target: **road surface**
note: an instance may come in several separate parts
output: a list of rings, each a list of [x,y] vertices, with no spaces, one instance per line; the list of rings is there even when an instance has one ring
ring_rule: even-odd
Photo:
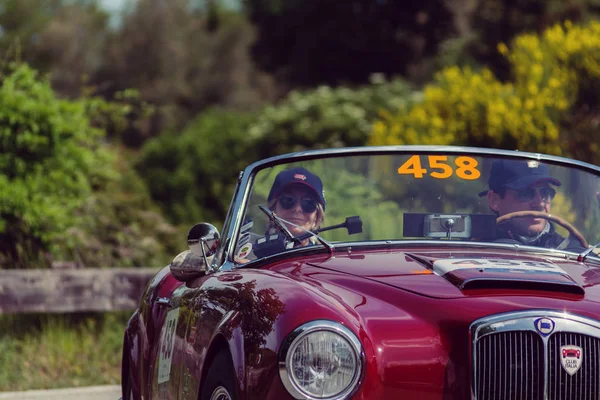
[[[19,392],[0,392],[0,400],[83,400],[118,400],[121,396],[120,386],[116,385],[112,386],[100,386],[77,388],[27,391]]]

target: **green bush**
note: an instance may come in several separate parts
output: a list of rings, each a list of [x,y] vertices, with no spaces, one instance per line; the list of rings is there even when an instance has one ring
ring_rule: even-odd
[[[70,262],[85,266],[165,265],[178,250],[176,229],[165,221],[151,201],[147,190],[143,182],[116,148],[106,143],[104,127],[109,126],[113,129],[123,126],[124,117],[131,109],[125,100],[121,103],[108,103],[98,98],[86,97],[72,101],[57,98],[48,81],[26,65],[14,65],[9,68],[7,74],[1,76],[0,95],[0,268],[26,268],[50,266],[54,262]]]
[[[120,176],[103,187],[96,190],[87,198],[84,204],[75,211],[77,222],[64,231],[53,242],[53,259],[88,267],[121,267],[136,266],[159,267],[168,264],[186,245],[185,241],[186,227],[180,229],[167,222],[156,205],[151,200],[146,185],[129,164],[123,156],[119,156],[117,166]]]
[[[515,1],[497,0],[471,1],[467,2],[453,0],[456,5],[455,10],[459,10],[469,20],[468,24],[471,38],[467,46],[466,53],[492,69],[501,79],[508,78],[511,69],[510,65],[504,57],[496,51],[496,44],[502,42],[507,43],[511,41],[517,36],[528,32],[541,33],[550,27],[567,19],[581,23],[600,16],[600,3],[596,0],[577,0],[573,1],[551,0],[521,0]]]
[[[352,89],[345,87],[333,88],[325,86],[306,92],[292,91],[280,104],[266,107],[258,115],[214,109],[204,112],[180,134],[168,133],[149,141],[143,148],[136,168],[146,181],[152,197],[173,222],[191,224],[201,221],[209,221],[218,225],[223,221],[235,186],[238,173],[251,163],[264,158],[307,148],[326,147],[359,146],[364,145],[371,130],[371,124],[381,107],[398,107],[410,100],[411,88],[401,80],[387,82],[374,75],[372,85]]]
[[[411,101],[411,87],[402,80],[385,81],[381,76],[374,75],[371,79],[372,84],[356,88],[343,87],[333,88],[325,85],[306,92],[292,91],[280,104],[266,107],[249,129],[249,133],[256,142],[255,146],[261,158],[309,148],[321,148],[365,145],[372,128],[371,124],[377,117],[380,109],[397,109]]]
[[[201,114],[179,134],[167,133],[148,141],[142,148],[136,168],[143,177],[154,200],[172,221],[190,226],[201,221],[211,222],[218,226],[223,221],[234,190],[239,172],[256,159],[255,150],[248,135],[248,127],[254,118],[254,114],[212,109]]]
[[[9,261],[21,267],[42,263],[47,259],[50,242],[76,222],[75,210],[83,204],[95,186],[103,184],[116,173],[110,167],[113,158],[101,141],[103,132],[89,124],[85,102],[61,100],[56,97],[47,80],[39,77],[35,71],[25,65],[16,65],[10,69],[10,74],[1,77],[0,92],[0,255],[0,264],[5,264]]]

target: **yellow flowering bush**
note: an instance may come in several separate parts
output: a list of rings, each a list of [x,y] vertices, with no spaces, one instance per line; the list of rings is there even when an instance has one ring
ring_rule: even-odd
[[[513,78],[511,82],[500,82],[488,68],[476,71],[469,68],[449,67],[436,74],[433,82],[424,88],[422,101],[393,111],[385,110],[380,113],[380,117],[374,124],[369,141],[371,145],[392,144],[450,144],[473,145],[502,148],[515,148],[561,155],[565,153],[559,142],[560,136],[560,123],[576,101],[581,86],[587,80],[600,78],[600,23],[592,22],[583,26],[575,26],[568,22],[551,27],[540,35],[526,34],[516,37],[510,46],[500,43],[497,50],[510,61]]]

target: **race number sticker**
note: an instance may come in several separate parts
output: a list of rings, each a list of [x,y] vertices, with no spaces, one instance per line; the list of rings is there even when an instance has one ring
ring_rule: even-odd
[[[239,249],[237,254],[236,257],[240,258],[244,258],[249,255],[253,247],[251,243],[247,243],[244,245]]]
[[[169,380],[171,365],[176,334],[176,330],[179,311],[179,307],[168,312],[163,326],[161,332],[160,340],[159,357],[158,384],[166,382]]]
[[[433,271],[441,275],[458,270],[473,269],[484,271],[522,273],[544,273],[565,274],[565,271],[556,265],[547,262],[535,261],[526,261],[502,259],[441,259],[433,262]]]
[[[399,175],[411,175],[417,179],[421,179],[426,175],[438,179],[447,179],[455,175],[460,179],[465,180],[475,180],[481,177],[481,173],[478,169],[478,162],[474,157],[462,156],[456,157],[452,164],[448,160],[448,156],[438,155],[433,155],[425,156],[413,155],[397,169]],[[428,165],[429,169],[423,167],[424,163]]]

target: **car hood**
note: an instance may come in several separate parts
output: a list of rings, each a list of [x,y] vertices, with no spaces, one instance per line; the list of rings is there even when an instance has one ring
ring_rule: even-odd
[[[311,260],[310,265],[360,277],[432,298],[459,298],[482,294],[491,291],[530,292],[543,292],[584,298],[594,301],[600,301],[600,268],[594,264],[588,264],[565,259],[554,254],[545,255],[505,250],[472,250],[456,251],[429,249],[421,249],[411,250],[379,250],[338,252],[333,256],[321,261]]]

